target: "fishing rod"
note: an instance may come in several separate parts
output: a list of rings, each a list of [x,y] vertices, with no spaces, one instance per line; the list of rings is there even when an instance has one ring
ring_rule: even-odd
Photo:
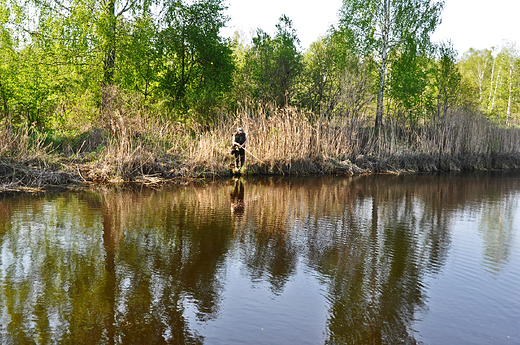
[[[267,165],[267,164],[257,157],[252,153],[244,147],[237,143],[238,144],[237,147],[244,149],[244,151],[248,153],[262,163],[262,164]]]
[[[244,150],[245,151],[258,160],[262,163],[262,164],[267,165],[267,164],[257,157],[252,153],[244,147],[242,147]]]

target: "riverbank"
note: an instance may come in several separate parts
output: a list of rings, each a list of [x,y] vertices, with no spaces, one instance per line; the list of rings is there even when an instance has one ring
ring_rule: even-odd
[[[482,117],[460,111],[449,113],[446,117],[410,126],[404,121],[388,118],[383,129],[376,133],[372,127],[372,119],[360,117],[331,119],[316,117],[293,108],[277,109],[273,107],[244,108],[232,117],[227,116],[215,121],[218,125],[209,127],[198,124],[180,124],[134,112],[129,115],[121,110],[83,130],[68,134],[40,133],[31,128],[3,129],[0,135],[0,192],[15,190],[32,190],[49,186],[77,185],[86,183],[107,184],[131,182],[149,184],[158,184],[190,179],[230,177],[234,159],[230,153],[230,140],[237,126],[245,128],[248,139],[246,165],[243,171],[244,175],[284,175],[402,173],[469,170],[497,170],[520,169],[520,130],[513,128],[502,128]]]

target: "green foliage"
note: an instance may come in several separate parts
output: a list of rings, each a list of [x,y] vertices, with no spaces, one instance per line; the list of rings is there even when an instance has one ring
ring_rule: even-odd
[[[341,73],[343,69],[340,63],[348,60],[345,56],[348,51],[341,41],[335,40],[330,36],[320,39],[313,43],[303,56],[303,70],[299,96],[301,105],[316,113],[323,114],[329,114],[333,112],[338,103],[341,90]]]
[[[475,89],[475,92],[464,96],[471,97],[476,96],[479,104],[483,109],[488,107],[490,85],[489,81],[491,78],[492,73],[494,73],[493,68],[494,59],[491,50],[487,49],[481,50],[476,50],[472,48],[463,54],[463,55],[459,63],[463,76],[463,78],[473,85]]]
[[[232,40],[222,39],[220,32],[227,22],[225,0],[2,0],[0,4],[0,123],[15,126],[34,126],[40,130],[89,131],[93,126],[111,130],[115,118],[122,114],[131,118],[130,103],[141,111],[175,121],[214,124],[222,119],[222,114],[233,113],[243,104],[274,104],[279,107],[297,106],[329,118],[340,116],[353,118],[376,108],[376,126],[382,123],[383,105],[407,117],[410,123],[446,114],[453,106],[477,107],[499,121],[509,124],[518,112],[520,81],[520,64],[515,47],[508,45],[499,50],[469,50],[458,63],[453,49],[445,45],[435,50],[428,38],[438,23],[444,2],[440,0],[344,0],[340,13],[340,23],[303,53],[295,30],[288,16],[281,15],[273,36],[259,28],[249,42],[237,34]]]
[[[144,101],[167,104],[167,110],[184,118],[193,112],[207,119],[212,110],[219,105],[230,86],[233,67],[229,44],[218,35],[227,20],[223,13],[225,8],[221,0],[199,0],[189,4],[179,1],[156,2],[148,0],[126,2],[118,0],[101,1],[97,0],[40,0],[25,2],[5,1],[0,8],[0,54],[2,61],[0,68],[0,98],[3,117],[9,117],[16,122],[36,123],[41,127],[60,125],[69,122],[59,117],[68,116],[70,109],[78,108],[76,102],[83,102],[85,94],[98,95],[98,104],[103,112],[111,110],[110,86],[116,85],[120,88],[141,93]]]
[[[3,92],[4,109],[8,109],[9,117],[13,124],[32,123],[36,124],[42,129],[52,124],[61,123],[63,119],[55,118],[64,115],[55,110],[67,100],[73,98],[74,94],[93,87],[96,83],[95,52],[93,41],[93,30],[89,22],[94,16],[84,3],[64,3],[57,1],[16,2],[12,1],[3,3],[7,6],[9,15],[4,17],[2,41],[0,52],[6,67],[7,73],[2,70],[2,85],[8,85],[8,93]]]
[[[464,81],[472,92],[465,93],[464,97],[471,100],[478,105],[481,110],[494,120],[510,125],[519,109],[519,104],[518,93],[520,81],[520,76],[519,71],[520,61],[516,47],[510,43],[506,43],[500,50],[490,49],[479,50],[471,49],[464,54],[459,64],[462,76]]]
[[[403,50],[393,56],[390,67],[389,88],[389,95],[396,105],[398,112],[404,112],[411,123],[415,123],[421,118],[423,118],[432,111],[432,105],[433,101],[431,91],[433,61],[427,56],[418,52],[414,43],[406,46]]]
[[[445,117],[449,108],[453,108],[460,100],[461,81],[462,77],[456,64],[456,59],[457,53],[450,44],[443,44],[438,47],[438,54],[439,54],[434,77],[434,81],[437,92],[437,117]]]
[[[241,72],[243,76],[240,81],[249,81],[248,89],[252,97],[263,102],[272,102],[281,107],[293,103],[293,99],[296,93],[297,81],[303,67],[302,62],[302,55],[299,49],[299,40],[292,26],[292,21],[286,16],[282,14],[276,27],[277,29],[275,36],[272,37],[263,31],[259,29],[252,41],[252,46],[247,49],[244,58],[245,64]]]
[[[358,115],[372,101],[373,87],[373,72],[369,69],[372,65],[369,60],[365,63],[351,51],[348,42],[348,33],[341,30],[332,30],[329,35],[313,43],[304,54],[304,67],[299,88],[299,104],[315,113],[328,116],[343,115],[348,117]]]
[[[494,79],[490,80],[492,88],[490,93],[488,109],[489,114],[498,121],[509,125],[512,112],[518,109],[517,103],[518,97],[518,86],[520,78],[518,71],[518,67],[519,61],[518,52],[513,44],[505,44],[496,57],[494,62],[495,68]]]
[[[4,8],[0,7],[0,20],[2,20],[0,27],[0,103],[2,116],[0,118],[8,118],[10,102],[13,97],[15,79],[17,75],[15,68],[15,63],[16,56],[13,51],[13,46],[11,32],[5,25],[3,22],[6,14]]]
[[[219,31],[225,24],[227,18],[223,16],[224,7],[221,0],[199,0],[188,6],[178,1],[171,1],[166,8],[166,16],[163,24],[165,28],[159,33],[160,41],[159,50],[164,58],[163,70],[159,79],[159,88],[163,95],[167,97],[170,109],[174,110],[177,115],[185,117],[192,109],[200,114],[207,114],[202,120],[210,120],[209,115],[214,108],[224,96],[224,92],[230,88],[233,68],[232,53],[228,43],[219,36]]]
[[[122,64],[118,70],[117,81],[123,88],[139,92],[146,100],[151,96],[153,96],[159,85],[159,76],[163,67],[163,58],[160,52],[157,48],[159,39],[158,33],[159,27],[151,18],[145,17],[137,18],[131,23],[127,23],[122,29],[125,33],[122,37],[120,45],[120,58],[126,62]]]
[[[419,52],[430,46],[430,36],[440,21],[440,14],[444,5],[444,0],[343,0],[343,6],[340,12],[340,23],[351,36],[349,40],[352,48],[364,55],[375,54],[379,72],[379,81],[375,127],[380,127],[382,123],[383,107],[383,96],[385,91],[386,71],[389,55],[403,47],[411,44],[416,45]]]
[[[363,54],[377,52],[382,56],[387,52],[412,42],[423,48],[429,46],[430,36],[440,22],[440,15],[444,5],[444,0],[343,0],[343,5],[340,11],[340,25],[347,28],[351,32],[350,40],[352,47]]]

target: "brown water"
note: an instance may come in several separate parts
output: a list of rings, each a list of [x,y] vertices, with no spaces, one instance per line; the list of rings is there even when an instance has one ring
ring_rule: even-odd
[[[290,179],[236,180],[155,190],[145,189],[55,193],[42,196],[0,196],[0,343],[5,344],[199,344],[388,344],[409,343],[442,344],[520,344],[520,173],[489,173],[481,174],[334,177]]]

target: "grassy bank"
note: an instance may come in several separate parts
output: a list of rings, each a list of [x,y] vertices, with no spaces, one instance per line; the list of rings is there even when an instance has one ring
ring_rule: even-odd
[[[316,117],[293,108],[277,109],[273,107],[243,107],[233,116],[224,116],[211,127],[198,124],[181,124],[164,120],[130,104],[99,118],[94,124],[84,124],[73,131],[41,133],[30,127],[13,128],[3,125],[0,130],[0,190],[91,182],[102,183],[137,181],[144,183],[158,183],[168,179],[221,177],[229,175],[234,160],[230,153],[230,140],[237,126],[243,126],[248,136],[248,149],[254,156],[247,154],[244,173],[288,175],[427,172],[436,171],[505,169],[520,169],[520,131],[516,129],[502,128],[479,116],[456,110],[443,118],[411,126],[404,121],[387,118],[384,128],[379,133],[373,132],[373,119],[364,117],[331,119]]]

